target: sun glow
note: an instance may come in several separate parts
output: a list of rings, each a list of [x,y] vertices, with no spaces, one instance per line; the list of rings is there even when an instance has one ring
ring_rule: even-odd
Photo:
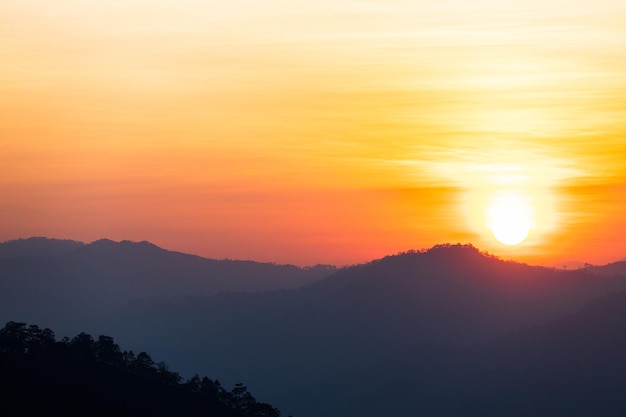
[[[534,158],[529,158],[527,164],[481,164],[467,170],[468,175],[458,175],[468,184],[462,206],[468,223],[475,234],[475,239],[479,244],[497,251],[506,250],[506,247],[514,248],[516,255],[525,254],[542,245],[559,229],[561,223],[558,217],[558,172],[548,171],[539,167]],[[517,247],[523,245],[524,249]]]
[[[496,239],[500,242],[507,245],[515,245],[521,243],[528,237],[529,233],[533,226],[534,213],[528,198],[522,192],[508,190],[499,192],[493,195],[487,208],[487,220],[488,226]]]

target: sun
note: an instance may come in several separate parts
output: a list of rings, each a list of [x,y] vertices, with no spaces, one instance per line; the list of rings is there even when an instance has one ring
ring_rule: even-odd
[[[506,245],[517,245],[524,241],[528,236],[533,226],[533,210],[528,198],[521,191],[509,190],[505,191],[501,191],[493,195],[488,204],[487,211],[487,220],[488,226],[496,239],[500,242]]]

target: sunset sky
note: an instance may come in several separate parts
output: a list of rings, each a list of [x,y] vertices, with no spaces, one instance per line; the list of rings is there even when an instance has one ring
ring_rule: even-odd
[[[0,2],[0,241],[36,235],[90,241],[102,238],[147,240],[166,248],[214,258],[248,259],[308,265],[319,263],[354,264],[400,251],[430,247],[438,243],[468,242],[504,258],[540,264],[575,260],[601,264],[626,258],[626,4],[623,0],[428,1],[178,0],[24,0]],[[522,202],[529,230],[524,242],[510,246],[497,242],[490,228],[492,212],[503,195]]]

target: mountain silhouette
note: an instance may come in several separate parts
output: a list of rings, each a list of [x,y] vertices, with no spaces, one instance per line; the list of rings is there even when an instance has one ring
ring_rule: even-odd
[[[335,267],[319,265],[307,268],[249,261],[215,260],[162,249],[148,242],[113,241],[105,239],[86,244],[79,242],[40,238],[34,238],[0,243],[0,320],[31,322],[56,329],[61,334],[72,334],[84,330],[89,322],[136,298],[211,295],[220,292],[245,291],[263,291],[299,287],[334,273]]]
[[[63,255],[84,246],[85,243],[71,240],[50,239],[43,237],[34,237],[26,239],[21,239],[0,243],[0,259],[5,258],[49,258]]]
[[[592,274],[602,276],[626,276],[626,261],[620,261],[601,266],[590,266],[585,268],[586,271]]]
[[[3,259],[0,266],[14,272],[9,278],[2,272],[4,288],[42,302],[48,310],[31,305],[31,314],[44,318],[62,311],[81,316],[81,331],[116,335],[116,339],[135,351],[148,350],[188,376],[195,372],[211,375],[230,385],[242,380],[261,398],[269,398],[282,410],[299,417],[359,415],[365,417],[457,416],[462,415],[500,416],[535,415],[557,416],[584,415],[581,410],[602,409],[601,415],[614,415],[611,410],[626,411],[618,402],[594,388],[601,376],[621,384],[621,364],[611,371],[614,362],[626,360],[621,338],[626,322],[620,303],[625,302],[626,276],[618,268],[566,270],[533,266],[499,259],[470,245],[438,245],[428,250],[408,252],[337,270],[326,267],[309,269],[263,264],[216,261],[165,251],[148,243],[100,241],[83,246],[54,259]],[[266,285],[266,291],[224,291],[216,284],[200,291],[197,287],[214,275],[195,275],[196,266],[219,265],[232,282],[254,276],[245,265],[304,284],[308,275],[310,283],[293,288]],[[579,395],[578,407],[562,404],[568,393]],[[575,363],[585,362],[578,374]],[[4,296],[10,307],[12,297]],[[56,317],[61,322],[73,318]],[[527,394],[531,402],[523,405]]]

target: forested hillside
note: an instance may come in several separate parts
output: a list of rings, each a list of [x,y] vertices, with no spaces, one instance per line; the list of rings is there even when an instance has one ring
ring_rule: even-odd
[[[157,363],[145,352],[122,351],[111,336],[100,336],[96,339],[85,333],[58,341],[50,329],[9,321],[0,332],[0,384],[2,391],[0,405],[0,416],[31,416],[54,415],[79,416],[194,416],[237,417],[280,417],[280,412],[270,404],[258,402],[243,384],[236,384],[232,390],[227,390],[217,381],[204,377],[195,376],[185,381],[175,372],[170,371],[164,362]]]

